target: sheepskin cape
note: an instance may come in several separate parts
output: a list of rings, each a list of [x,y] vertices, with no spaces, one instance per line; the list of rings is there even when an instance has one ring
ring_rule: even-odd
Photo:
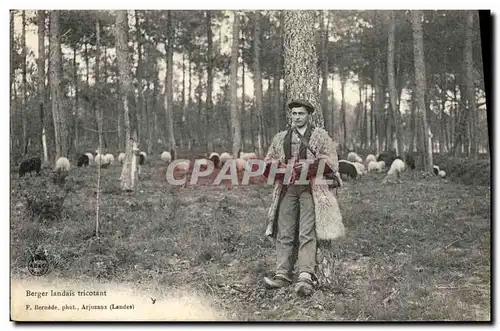
[[[317,240],[332,240],[344,235],[345,231],[337,199],[327,184],[316,183],[314,179],[310,179],[310,183],[315,209],[315,220]],[[326,163],[337,175],[340,184],[342,183],[338,171],[338,157],[336,151],[336,145],[325,130],[321,128],[314,128],[309,141],[310,148],[317,153],[327,155]],[[276,239],[277,231],[279,210],[279,206],[286,189],[280,181],[275,181],[271,205],[268,211],[267,226],[265,235]],[[276,161],[286,163],[285,158],[284,141],[288,130],[277,133],[274,137],[268,152],[265,158],[265,162]],[[315,160],[315,158],[311,151],[307,149],[307,159]],[[324,179],[322,175],[320,179]]]

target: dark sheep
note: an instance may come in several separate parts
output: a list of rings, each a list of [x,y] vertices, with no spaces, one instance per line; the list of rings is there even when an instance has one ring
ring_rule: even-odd
[[[440,170],[439,166],[435,165],[433,167],[433,171],[436,176],[438,175]]]
[[[210,157],[210,160],[214,163],[214,167],[217,168],[219,167],[220,163],[220,158],[219,156],[215,154]]]
[[[89,166],[89,157],[87,155],[83,154],[81,155],[80,155],[77,161],[77,167],[88,166]]]
[[[397,157],[396,152],[392,150],[388,151],[385,151],[381,153],[380,154],[377,158],[377,162],[382,161],[384,161],[387,168],[389,168]]]
[[[22,161],[19,167],[19,177],[23,177],[28,171],[30,174],[31,177],[32,175],[32,171],[36,171],[36,175],[40,175],[41,171],[41,161],[40,157],[33,157],[26,160]]]
[[[406,152],[405,155],[405,160],[404,160],[406,164],[407,164],[410,169],[414,170],[415,168],[415,161],[412,154],[408,152]]]
[[[358,172],[355,166],[355,165],[348,161],[344,160],[340,160],[339,163],[339,172],[341,175],[344,174],[351,178],[356,179],[358,175]]]
[[[140,153],[142,154],[139,154],[139,165],[143,165],[145,161],[145,158],[144,154]]]

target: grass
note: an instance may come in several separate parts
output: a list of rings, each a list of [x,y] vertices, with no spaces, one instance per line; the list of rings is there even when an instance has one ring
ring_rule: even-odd
[[[119,283],[142,283],[153,292],[165,292],[187,286],[211,298],[214,307],[236,320],[347,320],[351,321],[396,320],[445,321],[490,320],[490,186],[466,185],[460,182],[424,175],[416,171],[403,173],[403,184],[381,184],[384,174],[369,174],[356,181],[346,181],[343,189],[339,191],[339,200],[347,235],[333,244],[332,253],[335,257],[332,284],[322,286],[309,298],[301,299],[294,294],[293,287],[273,291],[263,290],[262,277],[273,273],[275,262],[275,249],[263,236],[267,211],[271,197],[271,187],[262,184],[243,187],[205,186],[171,187],[157,177],[160,164],[156,161],[142,168],[144,179],[139,182],[134,192],[122,193],[119,189],[120,165],[103,170],[99,238],[95,238],[95,214],[96,168],[73,169],[67,179],[69,191],[63,206],[61,219],[53,221],[38,221],[30,218],[22,194],[34,185],[45,185],[46,177],[20,178],[11,173],[11,269],[13,278],[28,276],[26,269],[26,252],[40,247],[48,251],[53,267],[46,278],[63,279],[94,280]]]

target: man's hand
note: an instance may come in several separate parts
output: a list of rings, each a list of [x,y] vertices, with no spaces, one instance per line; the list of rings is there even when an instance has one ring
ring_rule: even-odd
[[[293,167],[295,172],[298,173],[300,173],[302,170],[303,164],[300,162],[296,163],[295,163]]]

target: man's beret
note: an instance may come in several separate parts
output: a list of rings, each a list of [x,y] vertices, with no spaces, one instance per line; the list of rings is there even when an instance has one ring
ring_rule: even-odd
[[[298,107],[302,107],[306,108],[309,113],[313,113],[315,110],[314,106],[308,101],[303,99],[292,100],[288,105],[289,110],[290,109]]]

